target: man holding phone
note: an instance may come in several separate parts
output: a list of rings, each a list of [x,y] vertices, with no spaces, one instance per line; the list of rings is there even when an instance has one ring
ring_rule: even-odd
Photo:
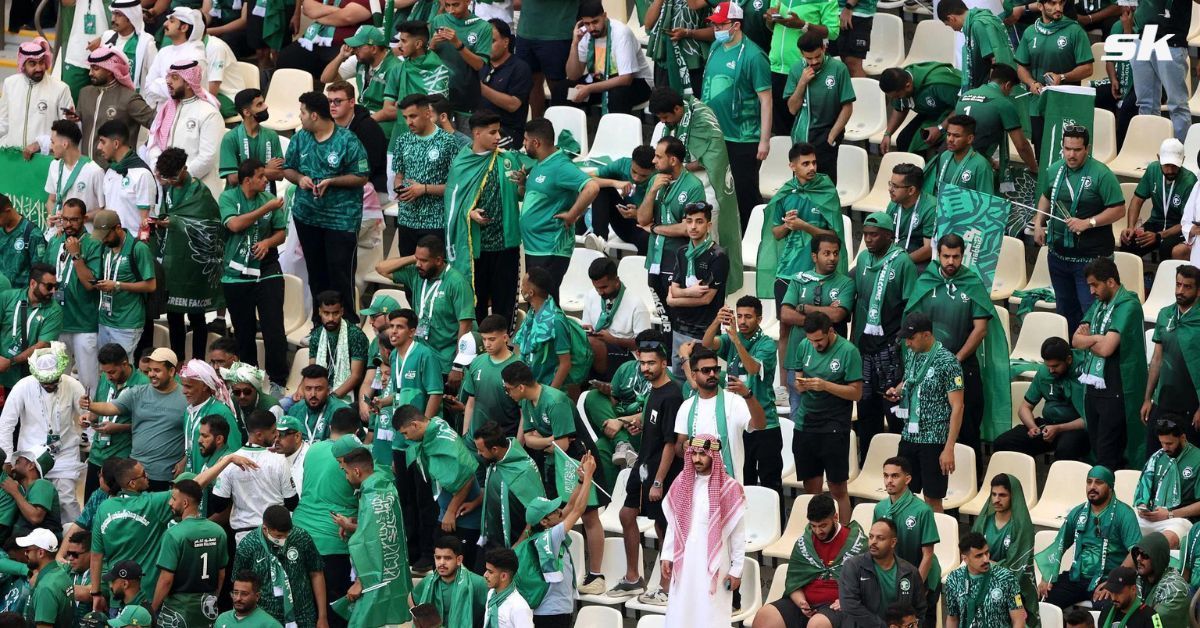
[[[695,174],[685,168],[687,152],[683,142],[673,137],[664,137],[656,144],[653,161],[657,174],[651,181],[649,188],[637,210],[637,223],[650,233],[646,261],[649,278],[648,283],[658,298],[660,305],[667,303],[669,288],[676,270],[676,251],[686,247],[687,227],[683,224],[685,207],[694,204],[703,204],[706,199],[704,185]],[[706,317],[701,325],[706,325],[712,317]],[[696,338],[702,334],[702,326]]]
[[[622,241],[636,246],[639,255],[646,255],[649,236],[643,229],[637,227],[637,210],[644,198],[651,179],[655,172],[655,148],[649,145],[641,145],[634,149],[629,157],[623,157],[599,167],[594,175],[600,187],[600,192],[593,203],[592,226],[594,232],[606,240],[609,236],[609,226]]]
[[[641,299],[627,297],[625,287],[618,275],[616,263],[609,257],[601,257],[592,262],[588,272],[595,290],[585,295],[582,322],[595,356],[592,372],[602,379],[610,380],[617,367],[633,358],[631,351],[635,349],[635,335],[651,327],[650,313]]]

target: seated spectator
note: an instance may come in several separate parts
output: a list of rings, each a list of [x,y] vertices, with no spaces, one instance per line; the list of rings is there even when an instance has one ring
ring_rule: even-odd
[[[1084,386],[1079,380],[1079,364],[1066,341],[1055,336],[1043,342],[1039,353],[1044,363],[1038,365],[1032,382],[1016,412],[1021,424],[998,436],[994,442],[995,451],[1017,451],[1033,456],[1054,452],[1055,459],[1086,461],[1091,450],[1084,422]],[[1034,410],[1042,402],[1041,416],[1034,416]]]
[[[633,359],[632,353],[636,348],[635,336],[651,327],[650,313],[642,301],[632,296],[626,300],[626,287],[618,275],[617,264],[611,259],[606,257],[593,261],[588,271],[594,289],[586,293],[582,319],[594,355],[593,372],[603,380],[611,380],[617,367]]]
[[[963,560],[962,565],[946,575],[945,583],[947,624],[952,618],[961,628],[1005,627],[1024,627],[1026,616],[1017,573],[990,561],[989,546],[983,535],[972,531],[957,543]]]
[[[1163,141],[1158,152],[1159,160],[1148,164],[1128,204],[1126,219],[1126,228],[1121,231],[1119,244],[1121,250],[1141,256],[1156,253],[1159,260],[1171,259],[1173,250],[1183,242],[1183,227],[1181,223],[1184,205],[1190,196],[1197,180],[1196,174],[1184,168],[1184,148],[1182,143],[1172,137]],[[1152,204],[1148,218],[1144,222],[1141,218],[1143,206],[1148,199]]]
[[[1200,473],[1200,450],[1188,442],[1182,426],[1188,418],[1180,415],[1164,414],[1151,426],[1161,447],[1151,455],[1142,470],[1132,504],[1138,513],[1138,522],[1143,534],[1158,532],[1163,534],[1172,548],[1179,548],[1181,541],[1193,525],[1191,520],[1200,514],[1200,501],[1197,497],[1197,477]]]
[[[1163,621],[1154,608],[1144,602],[1137,581],[1137,572],[1128,567],[1121,566],[1114,569],[1105,583],[1104,590],[1112,601],[1112,605],[1107,610],[1101,612],[1101,628],[1150,628],[1164,625]]]
[[[648,100],[651,89],[652,71],[638,41],[622,19],[610,20],[600,0],[586,0],[580,4],[577,27],[573,29],[571,53],[566,62],[566,73],[569,80],[575,82],[573,102],[586,106],[599,104],[601,114],[614,113],[630,114],[635,106]]]
[[[280,49],[275,67],[301,70],[319,77],[323,70],[341,49],[346,39],[352,37],[359,27],[372,19],[369,0],[320,0],[320,2],[306,2],[296,8],[312,22],[296,41]]]
[[[913,623],[903,623],[903,628],[917,625],[917,619],[923,620],[927,613],[925,588],[918,568],[897,555],[897,525],[892,519],[884,518],[874,522],[870,528],[867,552],[848,558],[843,564],[838,583],[838,599],[843,617],[856,625],[877,626],[885,615],[901,614],[906,620],[913,617]],[[893,611],[894,605],[903,605],[908,607]]]
[[[724,304],[730,270],[730,258],[724,249],[715,243],[710,232],[713,207],[705,202],[696,202],[685,205],[683,222],[689,242],[686,246],[680,246],[675,252],[672,278],[667,298],[673,335],[673,350],[677,360],[675,367],[677,373],[682,373],[682,362],[686,357],[679,350],[685,343],[701,341],[707,328]]]
[[[1171,556],[1167,538],[1160,533],[1155,532],[1145,535],[1140,542],[1131,549],[1131,554],[1138,576],[1138,587],[1145,604],[1153,609],[1163,620],[1163,624],[1171,626],[1187,624],[1190,615],[1189,608],[1190,602],[1189,587],[1177,569],[1171,565]]]
[[[592,204],[592,231],[603,238],[608,239],[611,231],[623,241],[636,247],[639,255],[647,255],[648,235],[637,223],[637,210],[645,196],[648,186],[655,171],[655,149],[648,145],[642,145],[635,148],[628,157],[622,157],[600,166],[594,174],[601,189]]]
[[[353,36],[346,39],[341,49],[323,70],[320,77],[321,82],[327,83],[354,78],[359,87],[359,96],[357,103],[363,105],[380,125],[386,137],[391,137],[396,118],[395,110],[384,111],[385,88],[403,61],[392,53],[388,45],[389,40],[383,31],[372,25],[362,25]]]

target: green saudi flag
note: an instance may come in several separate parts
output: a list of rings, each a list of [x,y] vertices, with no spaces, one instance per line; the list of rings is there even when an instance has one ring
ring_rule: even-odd
[[[1043,117],[1044,123],[1039,161],[1039,172],[1038,189],[1042,189],[1046,175],[1050,164],[1061,159],[1062,135],[1064,128],[1075,126],[1082,126],[1090,131],[1094,126],[1095,88],[1079,86],[1052,86],[1044,88],[1037,103],[1038,113]]]
[[[571,457],[555,444],[554,450],[555,462],[554,466],[556,486],[558,494],[565,504],[579,484],[578,470],[580,463]],[[596,490],[593,485],[589,491],[587,506],[599,506]]]
[[[0,177],[0,192],[8,197],[16,210],[40,228],[46,229],[46,194],[43,188],[53,159],[49,156],[38,154],[26,161],[20,148],[0,148],[0,172],[6,172],[6,177]]]
[[[1002,243],[1011,209],[1011,202],[998,196],[945,183],[938,197],[936,235],[955,234],[962,236],[966,244],[962,265],[976,270],[990,292],[994,277]]]

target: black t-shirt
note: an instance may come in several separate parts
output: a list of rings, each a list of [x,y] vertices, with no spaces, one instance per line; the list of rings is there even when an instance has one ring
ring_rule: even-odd
[[[368,157],[369,173],[369,180],[377,193],[386,197],[388,191],[386,187],[387,176],[386,169],[387,147],[387,139],[381,127],[371,116],[370,111],[363,106],[356,104],[354,117],[347,128],[358,137],[364,148]]]
[[[480,80],[492,89],[504,94],[517,97],[522,105],[516,110],[510,113],[494,104],[485,97],[480,98],[480,110],[492,111],[500,117],[502,135],[511,139],[514,144],[509,144],[515,149],[519,149],[523,140],[524,128],[528,113],[528,96],[532,87],[532,71],[525,61],[511,55],[506,62],[498,67],[486,65],[480,70]]]
[[[670,307],[670,318],[673,329],[695,338],[701,338],[725,302],[727,280],[730,269],[729,258],[723,248],[714,244],[706,251],[698,256],[692,269],[696,278],[703,284],[715,289],[719,292],[708,305],[693,307]],[[689,266],[686,254],[689,245],[685,245],[676,250],[673,282],[680,287],[688,287]]]
[[[678,383],[672,380],[664,385],[650,390],[647,396],[642,417],[642,439],[638,459],[638,469],[634,472],[640,472],[641,466],[646,465],[649,479],[653,479],[661,459],[663,447],[666,443],[676,441],[675,420],[683,401],[682,390]],[[677,456],[672,464],[669,476],[672,476],[682,468],[682,462]]]

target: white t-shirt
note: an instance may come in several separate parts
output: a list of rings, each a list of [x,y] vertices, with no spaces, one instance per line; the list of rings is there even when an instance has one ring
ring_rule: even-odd
[[[521,595],[519,591],[513,591],[497,609],[497,626],[487,626],[487,628],[533,628],[533,611]],[[490,588],[487,595],[488,601],[496,592]],[[509,585],[515,586],[515,583]]]
[[[81,168],[70,188],[59,189],[70,181],[73,172],[72,168],[66,166],[61,159],[55,159],[50,166],[44,190],[47,194],[55,194],[59,204],[71,199],[77,199],[84,202],[87,212],[93,212],[105,206],[104,187],[105,171],[90,159],[81,166],[77,161],[76,166]],[[47,207],[48,212],[54,213],[54,207]]]
[[[231,100],[235,98],[236,94],[246,88],[242,75],[236,71],[231,71],[237,59],[230,47],[221,38],[209,36],[205,45],[206,55],[208,64],[207,77],[208,82],[221,81],[219,92]],[[202,87],[208,89],[207,84]]]
[[[634,338],[640,332],[651,328],[650,313],[642,300],[636,297],[627,290],[614,314],[612,322],[608,329],[612,335],[621,338]],[[604,300],[594,289],[585,294],[582,321],[584,325],[595,327],[603,310]]]
[[[617,20],[610,20],[607,36],[597,43],[598,52],[601,47],[607,44],[615,61],[614,65],[618,76],[632,74],[637,78],[645,79],[652,86],[652,69],[637,39],[627,25]],[[584,34],[580,39],[577,49],[578,58],[586,64],[591,40],[591,34]],[[585,73],[590,74],[598,70],[603,72],[603,65],[599,68],[585,68]]]
[[[292,478],[292,471],[285,456],[257,446],[246,445],[235,453],[252,460],[258,465],[257,469],[243,470],[232,464],[221,472],[213,486],[213,495],[224,498],[232,498],[232,509],[230,517],[230,527],[236,531],[259,527],[262,523],[262,514],[270,505],[282,505],[285,499],[297,494]]]
[[[300,448],[290,456],[286,457],[291,468],[293,484],[298,495],[302,493],[302,487],[304,471],[304,461],[309,450],[310,442],[302,440]]]
[[[728,447],[735,469],[725,471],[739,481],[743,483],[744,445],[742,433],[754,431],[750,425],[751,418],[749,409],[745,400],[736,394],[725,392],[723,396],[725,401],[726,430],[729,442],[722,442],[722,448]],[[702,399],[697,395],[682,404],[677,414],[675,424],[675,433],[687,436],[695,434],[711,434],[720,437],[721,433],[716,420],[716,398]],[[689,434],[689,417],[694,406],[696,408],[694,430]]]
[[[122,227],[134,234],[138,233],[141,223],[141,216],[139,208],[152,209],[156,203],[158,187],[150,171],[143,168],[131,168],[125,177],[110,169],[106,171],[103,180],[103,195],[106,208],[116,212],[120,218]]]

